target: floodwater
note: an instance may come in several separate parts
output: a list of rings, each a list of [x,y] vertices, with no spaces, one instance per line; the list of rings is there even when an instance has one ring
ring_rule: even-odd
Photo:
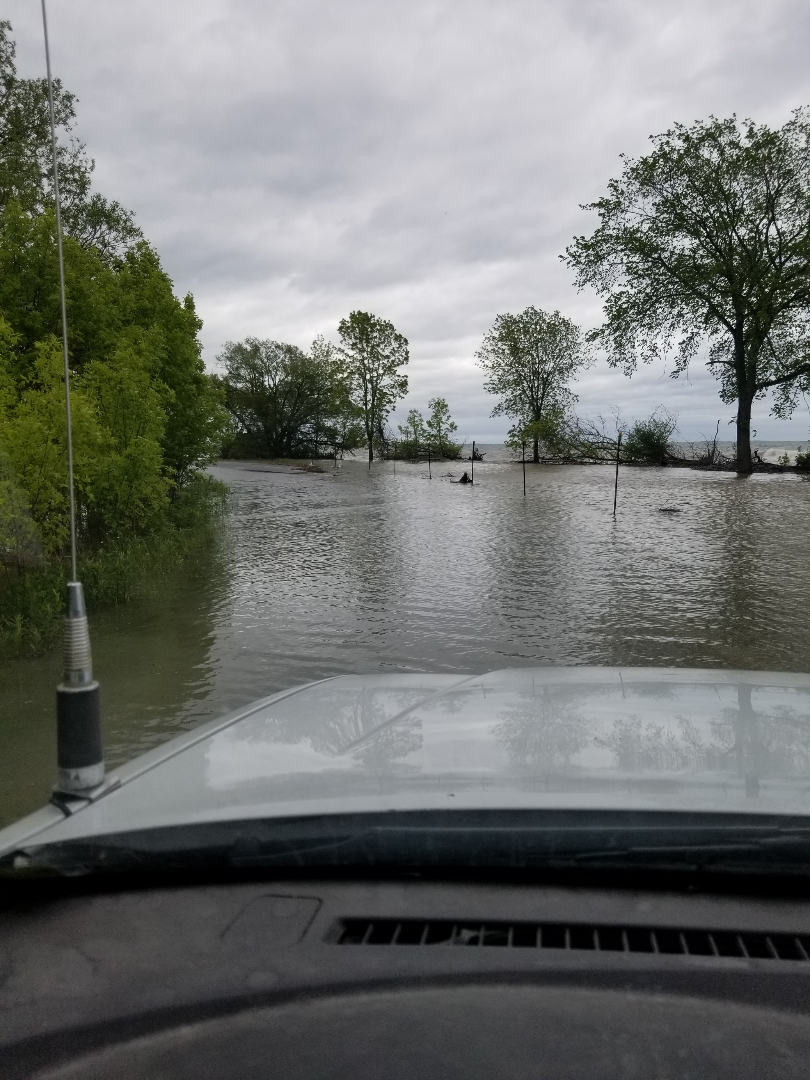
[[[612,518],[614,469],[607,466],[527,466],[525,499],[520,464],[476,464],[474,486],[452,483],[470,463],[428,466],[350,461],[316,474],[240,462],[223,463],[212,471],[232,488],[231,508],[214,548],[158,584],[144,599],[96,615],[91,622],[96,673],[102,684],[108,762],[115,765],[199,722],[283,688],[338,673],[391,671],[474,672],[515,665],[562,664],[685,666],[810,671],[810,481],[792,474],[748,477],[674,469],[620,469],[617,516]],[[0,822],[7,822],[46,801],[55,772],[54,693],[61,661],[57,654],[0,664]]]

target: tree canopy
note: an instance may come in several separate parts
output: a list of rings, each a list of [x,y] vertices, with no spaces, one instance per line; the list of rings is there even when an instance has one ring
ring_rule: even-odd
[[[228,342],[218,359],[226,368],[222,383],[225,390],[225,401],[234,421],[234,442],[232,452],[271,457],[298,456],[328,452],[337,456],[360,445],[362,433],[357,412],[349,399],[347,378],[334,347],[321,338],[315,340],[308,354],[292,344],[249,338],[239,343]]]
[[[399,425],[400,439],[397,444],[397,455],[406,458],[419,458],[429,453],[436,457],[457,458],[461,450],[461,445],[453,441],[451,437],[457,430],[457,424],[452,420],[448,403],[444,398],[436,397],[428,401],[429,414],[426,421],[420,411],[414,408],[410,409],[404,424]]]
[[[27,214],[38,215],[51,211],[54,203],[52,154],[47,79],[21,79],[17,77],[10,22],[0,20],[0,209],[14,200]],[[53,88],[63,226],[66,233],[85,247],[93,247],[107,261],[122,253],[144,238],[132,215],[120,205],[91,190],[94,161],[87,156],[85,145],[73,134],[76,98],[55,78]]]
[[[358,410],[365,431],[369,463],[374,459],[374,444],[385,441],[384,430],[387,419],[397,401],[407,394],[408,378],[399,369],[407,364],[409,359],[408,342],[391,323],[367,312],[355,311],[339,323],[338,332],[341,342],[339,350],[346,368],[352,401]]]
[[[59,156],[67,202],[64,246],[79,533],[84,546],[152,529],[166,512],[174,493],[219,452],[224,418],[219,393],[204,370],[198,333],[201,326],[191,295],[179,301],[154,249],[142,237],[126,211],[90,191],[91,166],[80,143],[69,136],[76,99],[57,84],[56,101],[61,137]],[[63,372],[60,357],[61,324],[46,89],[44,81],[17,79],[9,24],[0,23],[0,561],[23,563],[33,555],[60,555],[67,540],[67,483]]]
[[[577,236],[563,257],[575,271],[578,287],[591,286],[605,301],[605,321],[590,339],[607,350],[609,362],[631,373],[639,363],[674,356],[674,377],[685,371],[704,343],[708,348],[708,366],[718,376],[722,400],[737,403],[737,471],[748,474],[752,469],[750,438],[752,401],[773,389],[775,414],[790,415],[800,392],[810,389],[810,111],[801,109],[779,130],[730,117],[677,126],[652,139],[653,152],[637,159],[625,158],[621,178],[610,180],[607,195],[584,208],[597,211],[601,223],[590,237]]]
[[[549,314],[531,305],[521,313],[498,315],[475,356],[485,373],[485,390],[500,397],[492,416],[507,415],[517,422],[509,438],[533,442],[533,461],[539,461],[539,446],[546,423],[566,410],[577,399],[568,384],[579,370],[592,362],[591,354],[580,330],[572,321],[556,311]]]

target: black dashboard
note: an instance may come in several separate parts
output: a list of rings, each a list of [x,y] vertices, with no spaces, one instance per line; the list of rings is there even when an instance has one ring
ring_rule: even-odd
[[[153,1080],[375,1078],[381,1080],[559,1077],[574,1080],[801,1077],[810,1076],[810,904],[803,898],[559,885],[391,880],[307,879],[141,887],[13,888],[3,891],[0,930],[0,1075],[6,1078]]]

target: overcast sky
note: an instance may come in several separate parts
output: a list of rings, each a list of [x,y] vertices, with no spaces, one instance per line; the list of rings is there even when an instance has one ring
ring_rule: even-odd
[[[573,235],[593,229],[595,217],[578,206],[600,195],[620,167],[619,155],[644,153],[648,137],[677,122],[735,113],[780,126],[797,106],[810,103],[810,5],[800,0],[458,0],[229,0],[49,0],[53,70],[79,97],[79,131],[96,163],[96,188],[135,210],[139,224],[158,250],[179,294],[193,292],[202,319],[206,362],[212,367],[223,342],[253,335],[308,345],[318,333],[335,340],[338,320],[358,307],[390,319],[410,341],[410,396],[393,417],[439,393],[448,399],[463,435],[488,441],[502,436],[508,424],[488,418],[493,402],[483,391],[473,355],[496,314],[532,305],[559,309],[588,328],[599,322],[600,306],[591,293],[577,293],[559,256]],[[601,361],[579,381],[580,411],[591,415],[617,405],[626,417],[644,416],[661,402],[677,412],[682,436],[695,439],[734,416],[699,363],[688,380],[671,381],[661,368],[642,370],[630,380]],[[21,76],[39,75],[44,65],[38,0],[4,0],[0,10],[13,24]],[[808,439],[807,407],[790,422],[770,420],[760,404],[753,424],[765,439]]]

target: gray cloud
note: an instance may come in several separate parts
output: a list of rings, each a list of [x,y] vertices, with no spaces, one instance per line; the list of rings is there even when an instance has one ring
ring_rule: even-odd
[[[253,333],[307,345],[318,332],[333,336],[338,319],[357,306],[391,318],[411,342],[411,404],[422,405],[432,393],[446,393],[466,435],[491,438],[505,431],[503,420],[493,420],[472,355],[496,313],[533,304],[560,309],[590,327],[600,320],[594,296],[577,294],[558,257],[571,237],[593,225],[578,205],[600,195],[619,167],[619,153],[643,153],[649,135],[680,121],[734,112],[778,124],[810,97],[806,60],[810,12],[799,0],[590,0],[426,2],[422,0],[296,0],[269,4],[255,0],[131,0],[126,6],[91,0],[49,0],[55,70],[79,96],[80,132],[96,160],[98,188],[133,208],[181,293],[193,290],[203,319],[206,359],[212,362],[223,342]],[[672,382],[656,370],[645,370],[630,380],[601,364],[584,376],[579,389],[584,412],[620,405],[627,415],[641,415],[662,402],[678,410],[685,435],[696,436],[732,412],[718,400],[714,381],[696,364],[690,381]],[[6,0],[24,75],[42,72],[39,8],[26,0]],[[807,413],[790,423],[768,422],[761,408],[756,422],[769,438],[807,437]]]

